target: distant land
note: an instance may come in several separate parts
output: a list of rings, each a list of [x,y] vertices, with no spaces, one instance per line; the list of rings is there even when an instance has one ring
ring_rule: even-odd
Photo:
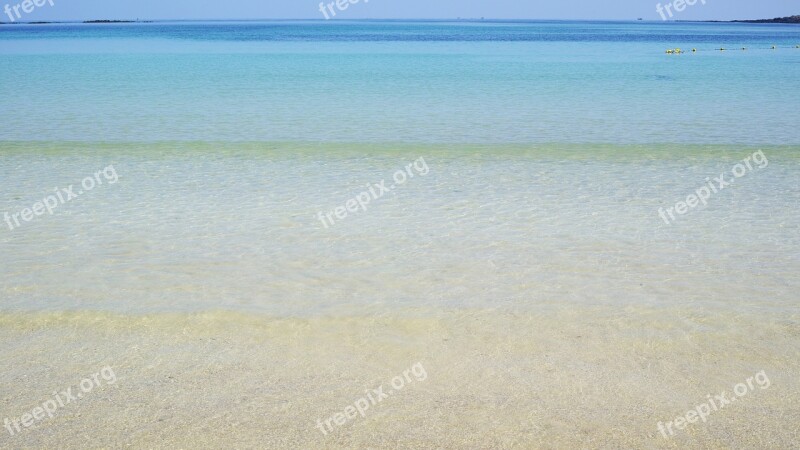
[[[682,21],[680,20],[676,22],[698,22],[721,23],[766,23],[789,24],[800,24],[800,15],[795,15],[786,17],[770,19],[761,19],[739,20],[724,21],[716,20],[694,21]]]
[[[800,15],[795,15],[787,17],[770,19],[752,20],[735,20],[731,22],[748,23],[771,23],[796,24],[800,24]]]
[[[135,23],[139,21],[125,20],[88,20],[90,21],[85,21],[82,23]]]
[[[88,20],[83,22],[75,21],[52,21],[54,22],[46,21],[20,22],[0,22],[0,25],[12,25],[16,24],[29,25],[52,24],[72,24],[76,23],[93,24],[133,23],[150,23],[153,21],[125,20]]]

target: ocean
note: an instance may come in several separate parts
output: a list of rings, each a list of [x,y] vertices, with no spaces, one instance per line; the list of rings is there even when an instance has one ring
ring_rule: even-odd
[[[196,141],[494,143],[611,143],[798,144],[800,113],[791,100],[800,94],[797,82],[800,33],[793,25],[624,22],[284,22],[0,25],[0,77],[2,141]],[[697,50],[697,54],[665,55],[666,48]]]
[[[19,417],[49,395],[106,366],[114,369],[117,381],[22,433],[0,431],[0,447],[111,447],[426,448],[793,447],[798,441],[800,386],[800,208],[800,27],[772,24],[528,21],[260,21],[0,25],[0,360],[0,396],[3,416]],[[770,376],[770,388],[757,387],[737,405],[675,435],[662,435],[657,425],[761,371]],[[414,363],[424,364],[426,376],[347,425],[322,433],[314,426]]]

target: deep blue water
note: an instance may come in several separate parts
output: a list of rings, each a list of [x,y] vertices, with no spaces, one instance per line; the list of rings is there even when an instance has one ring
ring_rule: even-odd
[[[795,44],[800,33],[796,25],[770,24],[628,22],[533,21],[483,21],[479,22],[451,21],[274,21],[270,22],[168,22],[117,24],[73,24],[11,25],[0,27],[2,39],[58,38],[111,39],[149,38],[182,39],[205,41],[312,41],[379,42],[383,41],[436,42],[482,41],[498,42],[649,42],[669,44],[689,40],[699,43],[728,44],[753,43],[775,44]]]

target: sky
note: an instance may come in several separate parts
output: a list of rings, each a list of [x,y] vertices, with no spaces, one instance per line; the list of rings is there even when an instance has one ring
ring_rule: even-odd
[[[337,11],[336,19],[381,19],[414,18],[447,19],[459,17],[463,18],[530,19],[631,20],[641,17],[646,20],[662,20],[655,7],[682,0],[412,0],[362,0],[343,11]],[[22,17],[21,21],[64,21],[101,19],[136,20],[271,19],[325,19],[319,10],[320,0],[50,0]],[[674,14],[673,20],[720,20],[770,18],[800,14],[800,3],[796,0],[695,0],[696,4]],[[0,0],[0,7],[20,5],[23,0]],[[1,14],[0,21],[9,21],[7,15]],[[328,3],[336,0],[324,0]]]

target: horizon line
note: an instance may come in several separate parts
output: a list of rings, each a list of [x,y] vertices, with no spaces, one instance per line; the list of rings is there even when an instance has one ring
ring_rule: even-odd
[[[277,21],[338,22],[381,21],[429,21],[446,22],[450,21],[473,22],[507,22],[511,21],[534,22],[645,22],[668,23],[705,22],[732,22],[746,20],[773,20],[775,19],[729,19],[667,20],[637,18],[613,19],[562,19],[506,18],[465,18],[457,17],[455,18],[364,18],[342,19],[335,18],[331,19],[317,18],[273,18],[237,19],[233,18],[219,19],[119,19],[87,19],[53,20],[0,22],[0,24],[97,24],[130,23],[179,22],[254,22]]]

